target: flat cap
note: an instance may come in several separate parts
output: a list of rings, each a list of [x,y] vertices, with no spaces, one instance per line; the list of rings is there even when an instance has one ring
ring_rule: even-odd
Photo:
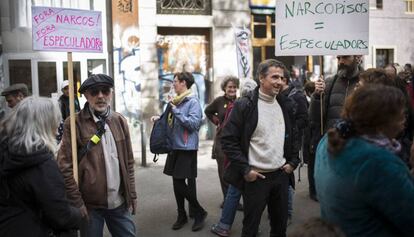
[[[23,83],[16,83],[6,88],[1,92],[1,96],[6,96],[12,94],[16,92],[21,92],[24,96],[28,96],[29,94],[27,85]]]
[[[93,87],[100,86],[107,86],[111,88],[114,86],[114,82],[112,78],[110,76],[103,74],[93,74],[83,82],[79,89],[79,92],[83,94],[85,91]]]

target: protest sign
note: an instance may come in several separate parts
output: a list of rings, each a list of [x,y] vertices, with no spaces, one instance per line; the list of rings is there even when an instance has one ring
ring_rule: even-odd
[[[365,55],[369,53],[368,45],[369,39],[369,0],[345,0],[341,1],[333,0],[278,0],[276,3],[276,25],[275,56],[324,55]]]
[[[251,74],[250,57],[251,51],[250,53],[251,45],[250,38],[251,34],[249,30],[245,27],[234,27],[236,45],[237,57],[238,71],[238,75],[239,79],[242,79],[249,78]]]
[[[75,9],[44,7],[38,7],[32,6],[32,36],[33,50],[52,51],[77,52],[89,52],[102,53],[103,49],[102,36],[102,29],[101,12]]]

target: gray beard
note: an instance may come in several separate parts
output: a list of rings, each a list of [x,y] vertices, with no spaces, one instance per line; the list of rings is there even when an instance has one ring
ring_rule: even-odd
[[[338,70],[337,73],[338,77],[341,78],[351,78],[357,75],[358,71],[358,65],[354,65],[356,66],[351,69],[352,68],[343,68]]]

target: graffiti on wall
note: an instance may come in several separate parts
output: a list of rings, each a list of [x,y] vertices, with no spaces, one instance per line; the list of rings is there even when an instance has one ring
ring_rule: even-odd
[[[159,98],[161,107],[165,105],[174,94],[172,86],[173,77],[174,73],[185,71],[192,72],[195,80],[192,90],[199,98],[202,108],[205,108],[206,98],[206,86],[205,81],[209,56],[207,55],[208,43],[205,36],[197,35],[158,35],[157,40],[157,54],[159,65]]]
[[[112,10],[113,14],[112,18],[113,24],[113,46],[114,64],[115,94],[117,95],[116,104],[117,111],[121,112],[125,117],[139,118],[141,105],[141,92],[140,69],[140,59],[139,55],[140,49],[140,43],[138,23],[138,0],[118,0],[112,2]]]

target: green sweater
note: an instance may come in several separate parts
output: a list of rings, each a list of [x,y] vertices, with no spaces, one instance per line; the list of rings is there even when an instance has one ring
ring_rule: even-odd
[[[321,209],[322,218],[340,226],[348,237],[359,236],[363,237],[402,236],[414,236],[414,181],[406,165],[396,156],[389,151],[359,138],[350,139],[343,150],[336,156],[330,155],[327,151],[327,135],[321,141],[318,147],[315,168],[315,182]]]

